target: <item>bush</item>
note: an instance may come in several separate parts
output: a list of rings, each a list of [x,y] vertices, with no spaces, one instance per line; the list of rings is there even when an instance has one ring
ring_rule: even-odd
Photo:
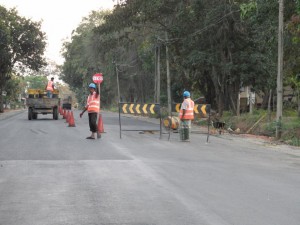
[[[234,116],[229,112],[223,114],[222,120],[226,122],[227,126],[234,130],[238,128],[241,130],[241,133],[246,132],[260,119],[264,116],[266,116],[251,130],[250,134],[271,136],[275,137],[276,133],[276,128],[277,124],[274,111],[272,114],[271,123],[267,117],[267,111],[263,110],[254,110],[252,115],[248,114],[250,113],[242,114],[240,117]],[[296,146],[300,146],[300,119],[297,115],[297,110],[287,109],[289,110],[284,110],[283,117],[281,124],[281,131],[282,133],[281,140],[289,144]]]

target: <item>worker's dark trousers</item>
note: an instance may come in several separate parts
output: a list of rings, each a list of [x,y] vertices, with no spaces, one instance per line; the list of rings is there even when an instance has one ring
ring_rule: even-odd
[[[90,131],[94,133],[97,132],[98,129],[97,124],[97,113],[88,113],[89,121],[89,123]]]

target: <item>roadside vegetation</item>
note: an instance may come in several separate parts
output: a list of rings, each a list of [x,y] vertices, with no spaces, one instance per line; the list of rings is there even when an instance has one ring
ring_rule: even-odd
[[[240,116],[237,116],[228,111],[224,112],[223,117],[218,119],[226,123],[225,130],[227,132],[237,134],[249,134],[261,136],[265,136],[270,137],[270,140],[276,141],[283,142],[290,145],[296,146],[300,146],[300,118],[298,117],[298,113],[296,109],[285,109],[283,112],[283,116],[281,130],[282,135],[280,140],[275,140],[276,124],[276,113],[272,112],[270,116],[266,110],[254,110],[253,114],[245,113]],[[207,121],[202,121],[197,123],[205,126]]]

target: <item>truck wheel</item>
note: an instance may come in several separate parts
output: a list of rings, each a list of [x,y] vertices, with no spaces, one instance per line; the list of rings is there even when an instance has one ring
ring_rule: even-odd
[[[37,113],[33,113],[33,119],[37,119],[38,118],[38,114]]]
[[[57,107],[54,107],[53,110],[53,119],[58,120],[58,111]]]
[[[33,109],[32,108],[28,108],[28,120],[32,120],[33,116]]]

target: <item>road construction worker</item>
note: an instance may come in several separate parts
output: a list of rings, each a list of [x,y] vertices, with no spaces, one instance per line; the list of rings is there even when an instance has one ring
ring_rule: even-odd
[[[184,99],[183,103],[181,105],[180,114],[179,112],[180,124],[179,132],[180,134],[180,140],[183,141],[187,141],[191,140],[189,138],[191,130],[191,122],[194,118],[194,102],[190,97],[190,92],[188,91],[184,91],[183,95]]]
[[[49,80],[46,86],[47,96],[48,98],[52,98],[54,89],[54,77],[52,77],[50,81]]]
[[[99,133],[98,132],[97,120],[97,116],[100,110],[100,95],[98,90],[96,84],[93,83],[89,84],[89,88],[90,94],[89,94],[87,99],[87,103],[84,109],[80,114],[80,119],[86,110],[88,111],[89,125],[91,133],[91,136],[89,136],[85,139],[95,139],[97,133],[97,138],[99,138],[101,137]]]

